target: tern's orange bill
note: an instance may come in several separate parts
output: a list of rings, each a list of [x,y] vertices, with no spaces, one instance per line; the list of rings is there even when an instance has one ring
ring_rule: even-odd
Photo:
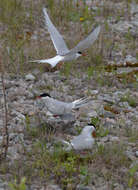
[[[96,137],[96,132],[94,131],[93,130],[92,135],[95,139]]]
[[[42,97],[40,96],[36,96],[35,99],[40,99]]]
[[[87,54],[86,53],[82,53],[82,56],[86,56]]]

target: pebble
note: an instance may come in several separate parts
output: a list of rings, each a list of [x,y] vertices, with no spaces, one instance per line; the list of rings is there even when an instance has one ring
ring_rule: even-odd
[[[28,81],[34,81],[35,80],[35,76],[31,74],[27,74],[25,77],[25,80]]]
[[[138,151],[135,152],[136,157],[138,157]]]
[[[110,141],[115,142],[119,142],[120,141],[119,137],[114,136],[110,136],[109,140],[110,138]]]
[[[93,111],[88,113],[87,116],[90,117],[97,117],[98,116],[97,112],[93,110]]]
[[[124,190],[124,189],[123,185],[119,184],[120,183],[116,183],[113,185],[114,189],[115,190]]]
[[[127,55],[124,61],[125,63],[128,62],[134,64],[132,63],[137,63],[137,59],[134,57],[130,55]]]
[[[88,186],[78,185],[77,184],[76,190],[92,190],[92,188]]]
[[[136,159],[132,152],[130,151],[126,151],[125,153],[128,158],[132,161],[135,161]]]
[[[63,190],[57,185],[48,185],[47,187],[42,190]]]

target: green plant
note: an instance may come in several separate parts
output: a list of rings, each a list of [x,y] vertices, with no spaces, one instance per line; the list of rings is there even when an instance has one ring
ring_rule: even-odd
[[[100,155],[104,154],[105,150],[105,146],[103,144],[99,144],[101,145],[98,145],[98,150],[97,151],[99,155]]]
[[[109,133],[109,129],[104,129],[101,125],[96,132],[97,137],[104,137],[108,135]]]
[[[126,102],[128,102],[129,105],[133,107],[136,107],[137,105],[136,99],[131,96],[130,93],[127,93],[121,97],[121,101]]]
[[[82,175],[81,183],[85,185],[88,185],[90,180],[91,176],[88,170],[88,167],[83,165],[81,165],[79,171],[80,169],[80,176],[81,174],[80,179]]]
[[[91,118],[91,122],[95,127],[99,127],[100,123],[100,121],[99,117],[93,117]]]
[[[94,66],[90,66],[89,68],[88,66],[87,72],[89,80],[93,75],[94,73]]]
[[[26,183],[25,185],[26,181],[26,179],[24,176],[21,180],[20,184],[17,184],[17,180],[15,179],[16,180],[12,183],[11,181],[9,184],[10,189],[13,190],[26,190],[27,188]]]
[[[138,170],[138,164],[135,164],[134,166],[130,168],[128,172],[129,174],[128,186],[131,188],[132,188],[135,178],[134,177],[135,174]]]

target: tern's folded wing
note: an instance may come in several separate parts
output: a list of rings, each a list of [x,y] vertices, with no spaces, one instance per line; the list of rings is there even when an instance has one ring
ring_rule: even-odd
[[[46,101],[46,106],[50,112],[56,115],[61,115],[66,114],[71,112],[72,108],[72,103],[68,103],[56,100],[57,99],[50,98],[50,99]]]
[[[64,55],[69,52],[69,49],[68,49],[64,40],[61,35],[51,21],[47,13],[46,8],[43,8],[43,11],[45,19],[46,24],[48,28],[48,30],[50,34],[52,41],[57,52],[57,54],[62,55]]]

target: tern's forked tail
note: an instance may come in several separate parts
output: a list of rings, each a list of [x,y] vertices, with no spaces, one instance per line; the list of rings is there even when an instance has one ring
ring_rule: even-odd
[[[52,68],[55,67],[58,63],[64,59],[62,56],[58,55],[54,57],[49,59],[38,60],[28,61],[31,62],[43,63],[47,63],[50,64]]]
[[[73,103],[72,101],[73,105],[73,109],[75,109],[85,106],[87,103],[88,105],[88,103],[90,100],[90,98],[82,98],[77,100],[76,99]]]

